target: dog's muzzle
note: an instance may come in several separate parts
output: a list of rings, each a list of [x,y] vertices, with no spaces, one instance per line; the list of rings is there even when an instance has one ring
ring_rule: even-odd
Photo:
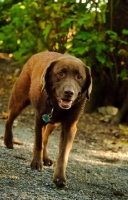
[[[66,99],[62,99],[58,97],[57,98],[58,104],[60,108],[65,109],[70,109],[72,105],[73,101],[71,100]]]

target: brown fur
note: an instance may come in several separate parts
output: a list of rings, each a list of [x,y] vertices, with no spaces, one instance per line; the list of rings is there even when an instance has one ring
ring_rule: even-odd
[[[6,124],[4,139],[5,145],[9,148],[13,148],[13,142],[12,125],[14,120],[20,113],[23,109],[31,103],[34,106],[36,114],[35,121],[35,138],[33,156],[31,163],[31,168],[33,169],[42,170],[42,159],[45,165],[52,165],[53,161],[49,159],[47,152],[47,144],[49,136],[56,126],[60,123],[62,127],[60,138],[59,153],[53,177],[53,181],[57,187],[64,187],[66,184],[66,169],[69,153],[77,130],[76,125],[80,115],[84,107],[86,99],[89,99],[91,90],[91,77],[89,68],[83,64],[80,60],[74,57],[65,54],[61,54],[53,52],[46,52],[42,53],[38,53],[31,57],[25,65],[20,75],[13,88],[9,103],[9,115]],[[51,113],[52,109],[54,109],[49,123],[45,123],[42,118],[42,115]]]

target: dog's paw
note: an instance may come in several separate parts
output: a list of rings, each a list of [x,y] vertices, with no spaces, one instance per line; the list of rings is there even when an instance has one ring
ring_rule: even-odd
[[[8,149],[13,149],[13,142],[9,142],[4,139],[4,143]]]
[[[31,169],[35,170],[33,169],[40,171],[42,170],[43,166],[41,161],[33,160],[32,159],[31,165],[30,163]]]
[[[53,178],[53,181],[58,188],[64,188],[65,187],[67,183],[65,178]]]
[[[51,159],[47,158],[43,158],[43,165],[46,166],[52,166],[53,165],[53,161]]]

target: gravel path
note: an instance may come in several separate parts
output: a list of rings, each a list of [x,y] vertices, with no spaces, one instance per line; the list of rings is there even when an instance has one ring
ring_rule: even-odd
[[[24,199],[28,200],[29,199],[34,200],[38,199],[57,200],[71,199],[72,200],[88,200],[92,199],[97,200],[103,199],[104,200],[128,199],[128,170],[127,166],[128,162],[128,152],[123,153],[119,151],[118,152],[106,151],[99,147],[100,146],[93,148],[93,143],[86,144],[86,140],[82,138],[82,134],[76,136],[70,156],[67,169],[67,174],[68,184],[66,188],[61,190],[56,188],[52,182],[52,178],[53,172],[54,167],[45,167],[43,171],[40,172],[31,170],[29,165],[31,160],[33,145],[34,136],[33,123],[24,123],[24,118],[21,118],[16,121],[14,129],[14,133],[15,137],[23,141],[23,145],[15,145],[15,150],[10,150],[4,147],[2,136],[4,131],[4,120],[0,120],[0,186],[0,190],[1,200],[10,199],[8,200],[17,199],[17,200]],[[59,128],[54,131],[50,138],[49,145],[49,154],[51,158],[55,161],[58,153],[59,133]]]

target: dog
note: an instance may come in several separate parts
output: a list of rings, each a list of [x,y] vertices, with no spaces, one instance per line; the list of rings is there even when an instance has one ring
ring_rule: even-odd
[[[67,183],[66,176],[66,169],[69,153],[70,152],[77,128],[76,126],[80,116],[84,108],[86,100],[89,100],[92,87],[92,81],[90,69],[83,62],[77,58],[66,54],[62,54],[54,52],[41,52],[34,55],[27,61],[22,70],[12,90],[11,96],[9,102],[9,107],[8,118],[6,121],[5,128],[4,143],[7,148],[13,149],[13,137],[12,128],[13,122],[20,113],[26,107],[30,104],[34,105],[35,111],[35,137],[33,155],[31,163],[31,169],[42,170],[43,164],[50,167],[53,163],[51,159],[49,159],[47,152],[47,145],[49,136],[54,129],[59,124],[61,124],[62,130],[60,136],[59,153],[56,165],[53,176],[53,181],[58,188],[65,187]]]

